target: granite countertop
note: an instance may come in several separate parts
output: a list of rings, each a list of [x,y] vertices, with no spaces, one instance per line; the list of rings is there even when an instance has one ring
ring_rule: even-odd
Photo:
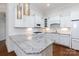
[[[31,53],[41,53],[41,51],[43,51],[45,49],[55,41],[51,38],[52,36],[51,35],[53,34],[47,33],[39,33],[41,34],[37,34],[27,35],[18,35],[10,36],[10,38],[13,42],[17,43],[15,44],[19,46],[18,47],[26,53],[30,54]]]

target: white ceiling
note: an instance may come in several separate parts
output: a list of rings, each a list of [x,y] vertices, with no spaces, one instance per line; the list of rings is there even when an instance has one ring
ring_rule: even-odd
[[[55,10],[57,9],[55,8],[61,8],[70,7],[75,5],[79,5],[78,3],[50,3],[50,6],[48,8],[47,3],[32,3],[29,5],[31,5],[36,8],[39,12],[45,16],[46,15],[50,13]]]
[[[37,8],[35,9],[41,13],[41,14],[45,16],[46,15],[47,15],[53,11],[57,9],[55,8],[61,8],[70,7],[75,5],[79,5],[79,3],[50,3],[50,5],[51,6],[47,7],[47,3],[33,3],[29,4],[31,5],[31,7]],[[6,10],[6,3],[0,3],[0,12],[5,12]]]

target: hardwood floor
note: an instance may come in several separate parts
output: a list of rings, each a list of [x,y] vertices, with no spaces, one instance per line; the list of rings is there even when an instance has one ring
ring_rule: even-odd
[[[79,56],[79,51],[72,49],[69,48],[62,45],[56,44],[54,42],[53,47],[53,55],[56,56]]]
[[[8,53],[5,43],[5,41],[0,41],[0,56],[16,56],[16,55],[14,51],[9,53]]]
[[[53,55],[56,56],[79,56],[79,51],[74,50],[64,46],[57,44],[54,43],[53,46]],[[0,41],[0,56],[16,56],[15,52],[14,51],[9,53],[8,53],[5,43],[5,41]]]

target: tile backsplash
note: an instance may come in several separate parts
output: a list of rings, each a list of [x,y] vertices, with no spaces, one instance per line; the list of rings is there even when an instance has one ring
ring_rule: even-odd
[[[69,28],[61,28],[57,30],[58,33],[63,34],[71,34],[71,29]]]
[[[60,28],[56,29],[44,28],[33,28],[33,32],[50,32],[54,33],[67,34],[71,34],[71,29],[69,28]]]

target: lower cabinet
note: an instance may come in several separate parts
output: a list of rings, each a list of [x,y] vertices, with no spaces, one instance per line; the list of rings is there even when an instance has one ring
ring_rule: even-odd
[[[43,56],[53,56],[53,48],[52,43],[51,45],[47,47],[47,48],[40,53],[42,57]]]
[[[79,39],[72,39],[72,49],[79,50]]]
[[[55,39],[55,43],[63,45],[69,47],[71,47],[71,39],[70,35],[59,35],[59,37],[56,41]]]
[[[15,52],[17,56],[52,56],[53,55],[53,51],[52,53],[53,50],[53,48],[52,44],[50,45],[39,53],[25,53],[24,50],[23,51],[20,47],[19,49],[19,45],[18,47],[14,42],[14,47],[13,45],[14,48],[13,49]]]
[[[22,48],[21,50],[21,47],[20,47],[14,42],[11,43],[14,44],[10,46],[12,46],[12,50],[15,51],[16,55],[19,56],[52,56],[53,55],[52,50],[53,52],[53,48],[52,44],[51,44],[43,50],[41,52],[37,53],[29,53],[25,52]],[[10,48],[10,47],[9,46],[9,48]]]

